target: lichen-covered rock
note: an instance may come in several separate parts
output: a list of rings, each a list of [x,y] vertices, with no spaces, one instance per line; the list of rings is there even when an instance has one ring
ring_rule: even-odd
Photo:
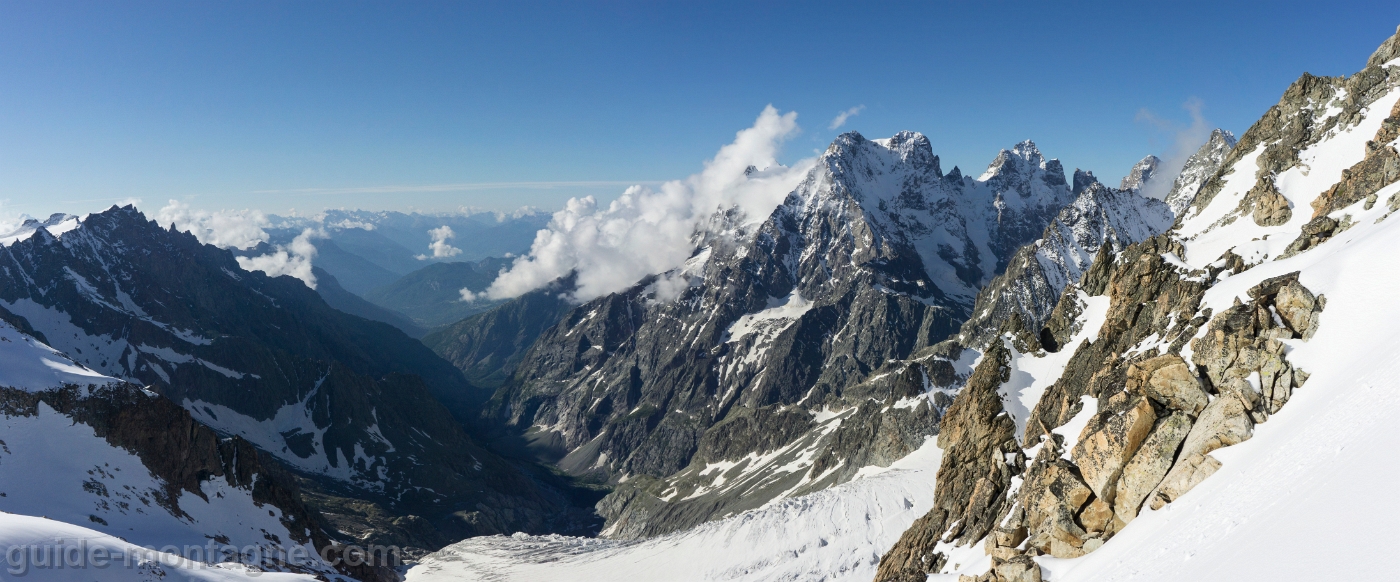
[[[1156,420],[1156,413],[1147,398],[1139,397],[1119,410],[1107,410],[1096,414],[1085,428],[1073,450],[1072,460],[1078,467],[1085,482],[1098,498],[1110,504],[1115,496],[1114,488],[1124,467],[1147,437]]]
[[[1057,448],[1047,443],[1027,473],[1018,502],[1024,510],[1025,523],[1030,535],[1028,545],[1042,553],[1064,558],[1083,556],[1082,546],[1088,533],[1076,518],[1094,494],[1079,474],[1077,467],[1061,458]]]
[[[1192,426],[1192,420],[1184,412],[1174,412],[1160,419],[1138,451],[1124,468],[1116,486],[1117,494],[1113,503],[1113,514],[1125,525],[1137,516],[1143,503],[1154,488],[1158,486],[1172,466],[1179,448]]]
[[[1128,378],[1127,389],[1131,391],[1139,391],[1155,401],[1170,409],[1183,411],[1192,416],[1199,415],[1208,403],[1208,398],[1194,372],[1180,356],[1168,354],[1131,365],[1127,374]]]
[[[1275,297],[1274,304],[1275,310],[1286,325],[1290,328],[1303,340],[1309,340],[1315,332],[1319,323],[1318,315],[1323,307],[1323,302],[1295,280],[1282,286]]]
[[[1079,516],[1079,521],[1088,532],[1095,533],[1107,531],[1113,525],[1114,512],[1113,505],[1100,498],[1096,498],[1084,507]]]
[[[1206,334],[1193,342],[1193,359],[1197,366],[1203,368],[1212,384],[1218,387],[1225,386],[1231,378],[1252,378],[1257,374],[1258,391],[1262,396],[1261,413],[1275,414],[1290,398],[1293,390],[1302,384],[1306,376],[1292,367],[1283,356],[1287,348],[1279,339],[1301,338],[1305,333],[1309,338],[1316,327],[1319,314],[1325,302],[1311,294],[1297,282],[1297,272],[1264,281],[1248,292],[1253,300],[1250,304],[1238,303],[1212,320]],[[1294,324],[1290,324],[1277,309],[1279,295],[1283,295],[1286,310]],[[1290,329],[1291,325],[1305,326],[1301,332]]]
[[[996,566],[994,570],[999,582],[1042,582],[1042,572],[1040,566],[1028,556],[1016,556]]]
[[[1211,451],[1242,442],[1251,438],[1254,424],[1249,415],[1245,403],[1231,395],[1225,395],[1212,402],[1202,413],[1183,443],[1179,460],[1166,475],[1154,495],[1152,507],[1158,509],[1189,491],[1220,467],[1219,462],[1207,456]]]
[[[1252,217],[1256,224],[1263,226],[1278,226],[1286,223],[1293,217],[1290,203],[1275,187],[1272,180],[1261,180],[1256,188],[1249,193],[1255,197],[1254,206]]]

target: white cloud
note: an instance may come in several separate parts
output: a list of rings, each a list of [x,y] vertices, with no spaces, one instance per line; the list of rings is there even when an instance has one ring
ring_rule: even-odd
[[[433,253],[429,255],[420,254],[415,257],[419,260],[425,260],[429,258],[448,258],[461,254],[461,250],[450,245],[447,240],[454,238],[455,234],[450,226],[444,225],[427,231],[432,239],[429,248]]]
[[[1193,97],[1181,105],[1191,116],[1191,124],[1185,125],[1159,117],[1149,110],[1141,108],[1136,117],[1136,121],[1146,123],[1162,133],[1169,134],[1172,144],[1169,151],[1160,156],[1162,160],[1154,177],[1142,188],[1141,195],[1163,200],[1169,192],[1174,181],[1190,156],[1208,140],[1213,128],[1202,115],[1203,103],[1200,99]]]
[[[850,117],[853,117],[857,115],[865,109],[865,105],[859,105],[841,112],[829,123],[828,129],[834,130],[844,125]]]
[[[484,295],[476,293],[467,288],[459,289],[462,302],[475,302],[477,299],[484,298]]]
[[[269,237],[264,228],[270,226],[270,220],[257,210],[222,210],[215,212],[192,209],[186,204],[172,200],[155,214],[157,223],[163,226],[173,225],[179,230],[190,232],[202,243],[224,248],[248,249],[268,241]],[[310,239],[327,237],[325,230],[307,228],[288,245],[277,245],[275,252],[255,257],[237,257],[238,265],[246,271],[262,271],[271,276],[290,275],[301,280],[312,289],[316,289],[316,279],[312,271],[312,260],[317,251]]]
[[[325,230],[307,228],[288,245],[278,245],[275,252],[255,257],[236,257],[240,267],[248,271],[262,271],[272,277],[286,275],[301,279],[310,289],[316,289],[317,280],[312,270],[312,260],[318,251],[311,242],[311,238],[327,238]]]
[[[174,225],[178,230],[191,232],[201,243],[209,244],[222,248],[248,249],[268,240],[268,235],[263,229],[271,224],[264,214],[256,210],[223,210],[213,213],[201,210],[192,210],[188,205],[175,200],[170,200],[168,205],[158,211],[155,218],[156,222],[163,226]]]
[[[531,291],[575,270],[579,274],[574,299],[580,301],[624,289],[647,275],[666,271],[682,264],[694,251],[691,237],[699,224],[721,208],[737,207],[749,220],[763,220],[793,190],[814,162],[808,158],[790,168],[779,166],[776,157],[783,141],[799,131],[794,113],[781,114],[770,105],[763,110],[752,127],[737,132],[734,142],[721,148],[699,173],[685,179],[666,182],[656,187],[632,186],[607,207],[600,207],[593,197],[569,199],[564,209],[554,214],[549,226],[538,232],[528,255],[518,258],[484,293],[492,299],[510,298]],[[767,170],[749,175],[745,170],[751,166]]]

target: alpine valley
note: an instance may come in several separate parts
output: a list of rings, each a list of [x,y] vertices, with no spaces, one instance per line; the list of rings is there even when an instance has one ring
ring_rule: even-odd
[[[496,283],[527,262],[566,215],[437,215],[335,211],[311,217],[258,217],[261,236],[236,245],[180,220],[123,205],[86,215],[31,219],[0,235],[0,546],[25,552],[74,539],[125,564],[108,569],[29,558],[24,576],[42,580],[234,580],[489,581],[745,580],[1032,582],[1089,580],[1390,579],[1388,535],[1399,512],[1391,419],[1400,416],[1399,302],[1400,170],[1400,28],[1351,77],[1302,76],[1240,137],[1220,128],[1175,163],[1148,155],[1118,182],[1067,169],[1027,140],[1000,151],[979,175],[945,168],[925,135],[907,130],[878,140],[850,131],[834,139],[766,209],[732,203],[706,210],[687,239],[688,258],[608,293],[585,295],[578,270],[507,297]],[[727,178],[755,184],[782,169],[750,167]],[[393,549],[390,561],[363,560],[374,548]]]

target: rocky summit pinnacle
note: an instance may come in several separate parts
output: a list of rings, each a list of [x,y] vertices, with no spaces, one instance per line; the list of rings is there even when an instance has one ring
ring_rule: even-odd
[[[1098,183],[1098,180],[1091,171],[1076,169],[1073,174],[1072,193],[1077,196],[1087,188],[1093,184]]]
[[[1216,171],[1222,164],[1236,143],[1236,138],[1231,132],[1216,128],[1207,140],[1186,162],[1174,181],[1171,189],[1165,199],[1175,215],[1181,215],[1192,203],[1201,187]]]
[[[1133,166],[1128,175],[1123,178],[1118,189],[1125,190],[1141,190],[1145,185],[1156,177],[1161,161],[1156,155],[1148,155]]]

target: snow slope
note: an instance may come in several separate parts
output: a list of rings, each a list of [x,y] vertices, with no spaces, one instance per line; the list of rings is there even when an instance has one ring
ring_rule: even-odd
[[[924,446],[887,469],[862,471],[865,477],[806,496],[777,500],[762,508],[679,532],[638,542],[557,536],[495,536],[468,539],[427,557],[407,573],[407,582],[567,580],[573,582],[632,580],[665,581],[731,580],[870,581],[880,555],[916,517],[927,511],[933,501],[933,487],[941,454],[931,438]]]
[[[80,365],[64,354],[14,328],[10,324],[0,321],[0,386],[4,386],[29,391],[43,390],[67,384],[86,386],[92,384],[106,385],[117,381]]]
[[[294,543],[277,507],[254,501],[251,488],[235,487],[219,476],[201,481],[199,495],[177,488],[176,499],[169,499],[171,489],[132,452],[113,445],[90,426],[59,412],[42,399],[27,413],[26,396],[79,385],[75,398],[102,398],[119,391],[134,391],[138,388],[86,368],[54,349],[0,321],[0,387],[21,390],[4,392],[0,418],[0,551],[5,552],[1,568],[16,576],[22,566],[44,563],[43,554],[85,541],[87,552],[101,546],[108,553],[128,554],[143,546],[155,548],[197,546],[214,543],[266,552],[295,547],[313,557],[313,547]],[[227,580],[264,574],[238,566],[213,567],[201,564],[117,559],[110,567],[35,568],[24,573],[24,580]],[[269,575],[271,580],[311,580],[309,576]]]
[[[211,564],[183,559],[175,554],[153,552],[119,538],[83,527],[39,517],[0,513],[0,549],[6,550],[5,563],[0,565],[6,574],[17,579],[45,582],[85,582],[96,579],[106,582],[209,581],[252,580],[272,582],[313,581],[314,577],[302,574],[272,573],[250,570],[236,564]],[[65,555],[68,559],[62,568],[56,566],[54,555]]]

